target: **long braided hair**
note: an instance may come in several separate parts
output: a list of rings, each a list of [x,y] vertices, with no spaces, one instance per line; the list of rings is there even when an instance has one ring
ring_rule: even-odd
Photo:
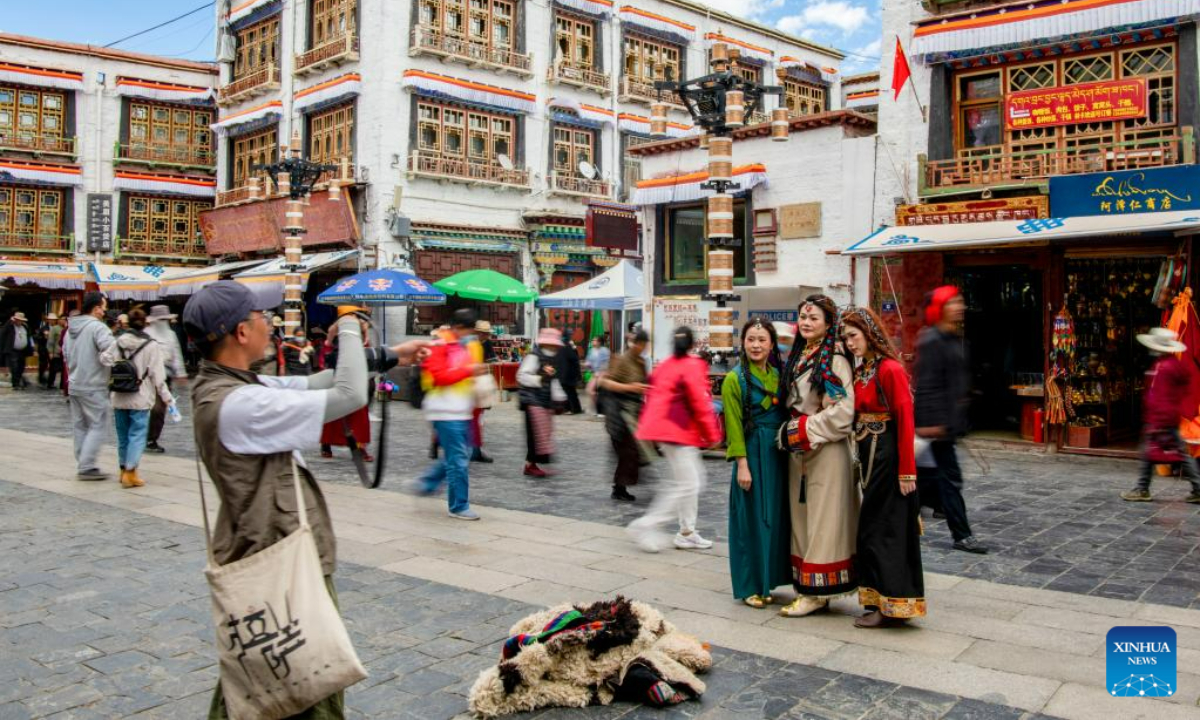
[[[743,386],[746,390],[741,395],[743,425],[752,425],[752,412],[750,398],[752,385],[750,371],[751,361],[745,349],[745,345],[747,334],[751,329],[761,329],[767,331],[770,337],[771,345],[767,360],[768,366],[777,369],[781,367],[782,361],[779,351],[777,332],[770,321],[762,317],[751,317],[744,325],[741,332],[741,347],[739,353],[740,360],[739,369]]]
[[[822,294],[815,294],[807,297],[799,307],[802,312],[804,308],[811,306],[821,310],[827,324],[827,330],[819,348],[810,355],[806,356],[804,343],[796,342],[793,346],[782,374],[779,389],[780,402],[786,402],[789,390],[796,378],[811,370],[810,385],[820,398],[826,395],[836,400],[843,398],[847,393],[842,381],[833,371],[833,358],[840,353],[838,345],[839,339],[839,315],[837,307],[833,300]]]
[[[883,323],[876,313],[869,307],[863,307],[851,306],[843,311],[840,322],[844,325],[853,326],[862,332],[872,350],[878,358],[888,358],[900,362],[900,357],[892,342],[882,330]]]

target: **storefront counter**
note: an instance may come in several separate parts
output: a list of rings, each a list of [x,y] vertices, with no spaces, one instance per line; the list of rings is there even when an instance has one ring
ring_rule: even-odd
[[[516,377],[519,363],[513,362],[495,362],[489,364],[489,368],[498,388],[502,390],[515,390],[519,388]]]

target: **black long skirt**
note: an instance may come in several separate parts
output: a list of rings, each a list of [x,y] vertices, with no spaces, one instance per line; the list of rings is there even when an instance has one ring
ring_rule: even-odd
[[[856,567],[859,578],[859,601],[864,607],[876,608],[885,616],[896,618],[924,617],[926,611],[920,545],[920,502],[918,493],[901,494],[899,484],[899,464],[895,423],[888,421],[885,432],[876,437],[872,463],[872,434],[858,441],[858,451],[864,474],[870,466],[870,476],[864,489],[857,535]]]

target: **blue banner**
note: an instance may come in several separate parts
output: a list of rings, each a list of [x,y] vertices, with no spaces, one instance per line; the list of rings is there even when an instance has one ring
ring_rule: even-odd
[[[1050,178],[1050,215],[1056,218],[1083,216],[1122,215],[1150,212],[1192,210],[1200,209],[1200,165],[1180,165],[1167,167],[1093,174],[1054,176]]]

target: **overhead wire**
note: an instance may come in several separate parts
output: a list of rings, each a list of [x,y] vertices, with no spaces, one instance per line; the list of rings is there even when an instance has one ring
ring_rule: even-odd
[[[115,46],[126,41],[164,27],[213,6],[216,0],[212,0],[194,9],[144,30],[137,32],[102,46],[108,48]]]

